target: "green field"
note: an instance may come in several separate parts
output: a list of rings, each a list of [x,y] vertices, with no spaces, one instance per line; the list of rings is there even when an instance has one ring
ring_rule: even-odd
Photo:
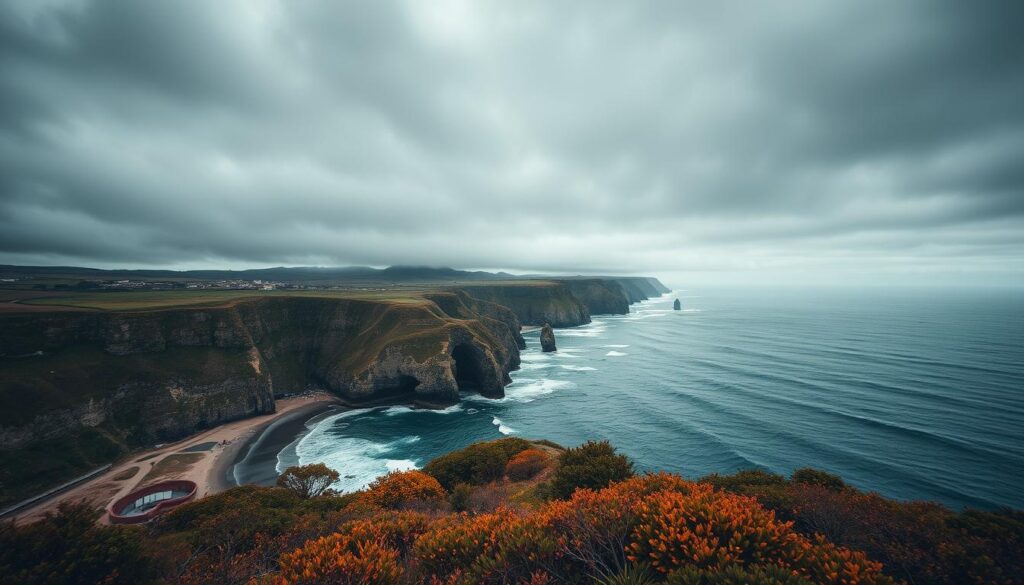
[[[451,283],[437,284],[396,285],[382,283],[342,289],[320,290],[231,290],[217,289],[150,291],[79,291],[29,290],[19,287],[0,288],[0,303],[4,303],[6,311],[18,311],[18,304],[33,308],[50,307],[57,309],[70,309],[112,311],[151,311],[171,308],[223,306],[246,299],[288,297],[325,298],[403,302],[417,302],[422,300],[422,294],[460,285]],[[503,281],[465,283],[466,286],[479,287],[542,287],[554,285],[551,281],[537,280],[507,280]]]
[[[105,292],[69,292],[38,294],[7,290],[0,291],[0,302],[18,301],[15,305],[109,311],[148,311],[184,307],[207,307],[228,305],[245,299],[290,297],[329,298],[402,302],[419,302],[424,289],[406,289],[362,290],[347,290],[268,291],[254,290],[197,290]]]

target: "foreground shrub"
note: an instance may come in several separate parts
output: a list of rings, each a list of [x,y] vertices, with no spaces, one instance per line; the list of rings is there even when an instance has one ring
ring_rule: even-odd
[[[302,498],[312,498],[326,493],[330,486],[338,480],[340,476],[338,472],[321,463],[301,466],[293,466],[286,469],[277,479],[277,485],[291,491]]]
[[[792,481],[796,483],[816,485],[832,490],[840,490],[846,487],[845,483],[839,476],[811,468],[802,468],[795,471],[792,476]]]
[[[638,520],[628,547],[630,560],[650,562],[653,568],[662,573],[688,570],[716,574],[752,565],[783,567],[815,583],[838,585],[861,583],[893,583],[881,573],[881,564],[870,561],[862,554],[839,548],[821,539],[812,542],[793,531],[791,524],[777,521],[772,512],[763,508],[752,498],[716,491],[709,484],[696,484],[687,492],[665,491],[646,498],[637,508]]]
[[[408,554],[418,538],[429,530],[435,521],[432,517],[420,512],[408,511],[381,513],[369,519],[355,520],[343,526],[339,533],[346,534],[355,540],[369,542],[377,542],[404,555]]]
[[[734,565],[719,571],[712,571],[690,567],[678,570],[668,575],[666,581],[667,585],[816,585],[813,582],[799,575],[794,575],[790,570],[776,566],[746,566]]]
[[[470,505],[470,501],[473,491],[473,487],[465,483],[461,483],[454,486],[449,497],[449,502],[453,511],[458,512],[463,512],[468,510]]]
[[[806,534],[819,534],[839,545],[863,551],[872,558],[882,562],[891,576],[913,583],[959,584],[964,583],[1024,583],[1024,514],[1018,511],[984,512],[970,510],[957,514],[938,504],[927,502],[899,502],[849,489],[838,491],[812,484],[794,484],[789,487],[790,507],[786,512],[791,515],[798,530]]]
[[[98,514],[84,503],[71,505],[61,503],[56,514],[47,514],[42,520],[22,526],[0,521],[0,583],[7,585],[90,585],[97,583],[128,585],[155,582],[156,568],[153,562],[144,556],[142,528],[135,528],[97,526],[95,522]]]
[[[456,577],[456,581],[468,571],[472,571],[478,559],[485,555],[493,553],[500,528],[510,520],[507,510],[496,513],[469,516],[464,514],[456,515],[438,523],[433,529],[418,539],[414,547],[415,556],[424,574],[439,578]]]
[[[577,447],[569,449],[561,454],[557,468],[553,474],[550,487],[552,495],[557,498],[567,498],[578,488],[601,489],[614,482],[623,480],[633,476],[633,464],[626,456],[618,454],[608,441],[595,442],[591,441]]]
[[[784,524],[776,522],[772,513],[764,509],[751,499],[715,491],[707,484],[697,484],[688,493],[662,492],[642,502],[638,509],[638,521],[629,550],[633,562],[647,561],[658,571],[664,573],[689,566],[701,569],[720,570],[735,564],[764,564],[794,556],[798,549],[798,537]]]
[[[553,500],[533,511],[517,512],[506,508],[482,515],[453,514],[434,519],[426,514],[392,512],[348,523],[334,536],[313,541],[300,550],[282,557],[282,583],[362,583],[356,579],[372,574],[381,584],[398,577],[409,582],[454,585],[478,585],[520,583],[641,583],[666,581],[677,584],[890,585],[894,582],[881,573],[881,566],[860,553],[840,548],[822,538],[810,539],[795,532],[791,523],[780,521],[753,498],[718,491],[708,484],[696,484],[669,473],[635,477],[600,490],[577,489],[569,500]],[[401,578],[401,567],[409,567],[411,572]]]
[[[310,539],[331,533],[333,529],[348,520],[346,506],[356,498],[351,495],[305,499],[286,489],[243,486],[181,506],[160,518],[151,528],[156,540],[155,548],[168,573],[174,576],[173,582],[183,585],[240,585],[277,567],[277,558],[283,553],[294,549]]]
[[[280,585],[400,585],[404,572],[399,562],[399,552],[385,546],[379,541],[358,539],[347,535],[335,534],[309,542],[302,548],[292,553],[283,555],[280,560],[280,576],[270,582]]]
[[[456,484],[482,485],[502,478],[507,464],[513,456],[530,447],[530,442],[514,437],[509,437],[489,442],[476,443],[464,449],[447,454],[430,461],[424,468],[424,472],[434,477],[447,490],[453,489]]]
[[[649,568],[644,564],[634,564],[628,566],[614,575],[595,581],[595,585],[652,585],[654,582],[650,574]]]
[[[379,507],[389,509],[397,509],[418,506],[435,506],[445,500],[447,494],[439,482],[433,477],[422,472],[414,470],[410,471],[396,471],[383,476],[372,482],[364,496],[366,502]]]
[[[539,449],[533,448],[529,448],[518,453],[510,459],[505,468],[505,474],[511,481],[522,481],[531,479],[544,469],[549,459],[547,453]]]

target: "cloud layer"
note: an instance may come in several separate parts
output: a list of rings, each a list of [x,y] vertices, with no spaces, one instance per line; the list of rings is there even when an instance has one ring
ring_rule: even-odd
[[[527,270],[802,276],[839,280],[869,277],[1020,282],[1024,273],[1024,6],[1015,2],[791,2],[778,4],[647,2],[322,2],[271,0],[167,2],[5,1],[0,12],[0,262],[181,267],[338,264],[426,264]]]

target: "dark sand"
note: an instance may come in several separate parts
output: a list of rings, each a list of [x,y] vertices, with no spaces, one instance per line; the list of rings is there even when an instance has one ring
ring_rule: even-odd
[[[225,483],[230,486],[252,484],[264,486],[273,486],[278,475],[276,468],[278,453],[299,437],[306,430],[306,423],[312,419],[328,413],[338,412],[346,408],[342,405],[330,402],[318,402],[295,410],[259,428],[250,440],[241,445],[230,464],[225,466]]]

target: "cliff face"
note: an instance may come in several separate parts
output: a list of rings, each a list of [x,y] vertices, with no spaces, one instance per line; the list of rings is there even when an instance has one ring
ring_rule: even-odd
[[[169,440],[227,420],[274,411],[273,396],[319,384],[353,403],[404,398],[430,403],[457,402],[460,388],[501,397],[510,370],[518,366],[519,322],[509,310],[455,292],[419,301],[387,302],[313,298],[271,298],[247,301],[223,308],[170,310],[141,313],[68,313],[4,315],[0,329],[0,447],[10,448],[32,440],[59,435],[76,423],[89,426],[138,420],[137,425],[127,424],[138,440]]]
[[[568,279],[560,282],[567,286],[572,294],[587,307],[588,312],[592,315],[603,314],[628,314],[630,302],[621,285],[616,280],[602,279]]]
[[[620,285],[629,303],[630,304],[662,295],[671,291],[655,278],[645,277],[611,277],[607,280],[612,280]]]
[[[570,327],[589,323],[591,314],[627,314],[631,304],[669,292],[657,279],[645,277],[596,277],[592,278],[569,278],[540,281],[484,283],[458,286],[455,290],[460,290],[475,298],[492,302],[509,308],[524,325],[542,325],[549,322],[553,327]]]
[[[475,298],[504,306],[511,310],[523,325],[542,325],[546,322],[555,327],[570,327],[590,323],[590,313],[585,303],[575,296],[569,286],[563,282],[551,281],[532,281],[521,283],[500,283],[473,285],[462,285],[452,290],[460,290]]]
[[[134,313],[90,312],[21,313],[0,315],[0,468],[0,502],[10,501],[111,460],[127,447],[170,441],[225,421],[274,411],[274,395],[300,391],[312,385],[328,389],[351,403],[410,401],[433,405],[455,403],[463,390],[500,398],[523,345],[518,319],[510,310],[457,292],[428,294],[428,298],[385,302],[325,298],[285,297],[254,299],[223,307],[178,309]]]

